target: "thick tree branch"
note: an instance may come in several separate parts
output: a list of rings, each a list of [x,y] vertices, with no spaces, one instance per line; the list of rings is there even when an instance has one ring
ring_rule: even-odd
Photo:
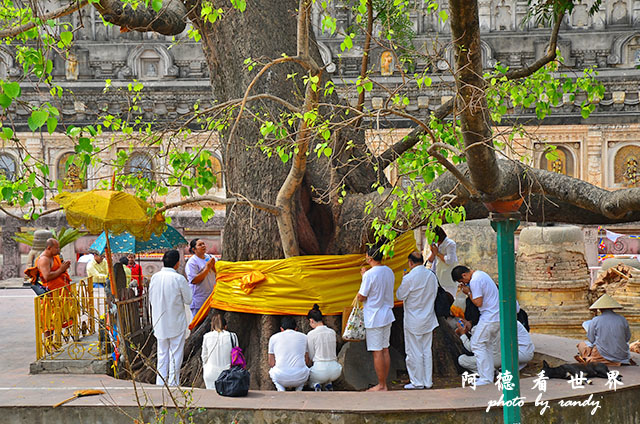
[[[541,68],[555,59],[558,53],[556,53],[558,36],[562,20],[563,11],[555,16],[554,26],[551,34],[549,44],[546,55],[527,67],[509,72],[506,73],[506,77],[510,80],[524,78],[529,76]]]
[[[300,250],[296,232],[295,221],[295,213],[296,209],[293,204],[293,198],[301,184],[306,172],[307,154],[312,136],[311,128],[305,119],[301,119],[295,147],[298,151],[294,153],[289,171],[285,180],[279,190],[276,199],[276,207],[283,212],[277,216],[278,227],[285,257],[300,256]],[[305,115],[317,107],[318,99],[318,91],[313,88],[311,83],[307,83],[304,108],[302,112]]]
[[[88,4],[88,0],[79,0],[66,6],[61,7],[48,13],[37,17],[43,22],[63,17],[75,12]],[[37,25],[35,21],[32,21],[25,24],[5,29],[0,31],[0,38],[9,38],[14,37],[33,28]]]
[[[148,8],[143,2],[140,2],[134,11],[130,6],[123,4],[121,0],[101,0],[100,3],[93,3],[94,6],[107,22],[120,26],[122,32],[130,30],[141,32],[145,32],[154,31],[164,35],[177,35],[183,32],[186,26],[187,14],[186,8],[182,0],[164,0],[161,9],[156,13],[151,7],[151,1]]]
[[[609,219],[622,219],[635,211],[640,211],[640,188],[629,188],[611,191],[595,186],[585,181],[564,175],[540,169],[526,168],[525,171],[531,192],[543,194],[602,216]]]
[[[273,205],[260,201],[240,197],[226,198],[215,196],[197,196],[180,201],[167,204],[156,211],[156,213],[162,213],[169,209],[170,209],[190,204],[202,202],[213,202],[225,205],[233,205],[237,204],[244,205],[248,205],[256,209],[258,209],[276,216],[278,216],[281,212],[278,208]]]
[[[455,70],[457,94],[462,134],[465,148],[474,145],[473,150],[466,150],[466,156],[469,167],[471,182],[478,191],[484,194],[493,194],[500,186],[500,174],[496,156],[492,147],[490,122],[485,91],[486,83],[483,77],[481,54],[482,49],[481,44],[477,0],[450,0],[452,38],[455,46]]]

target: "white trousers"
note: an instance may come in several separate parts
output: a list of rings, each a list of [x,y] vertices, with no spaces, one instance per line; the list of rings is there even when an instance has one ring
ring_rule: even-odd
[[[465,355],[459,355],[458,362],[460,366],[472,372],[478,372],[478,368],[476,358],[475,356]],[[519,371],[526,367],[527,363],[533,359],[534,355],[534,351],[519,350],[518,355],[519,367]],[[498,349],[494,353],[493,361],[495,370],[501,368],[501,359],[500,344],[498,344]]]
[[[406,363],[409,376],[411,382],[414,386],[430,388],[433,384],[432,377],[432,338],[433,332],[419,334],[415,334],[405,328],[404,334],[406,357]]]
[[[309,380],[309,386],[313,388],[317,384],[325,384],[330,383],[339,378],[342,372],[342,366],[336,361],[316,361],[310,369]]]
[[[183,333],[175,337],[166,339],[157,339],[157,369],[158,373],[156,380],[156,385],[164,385],[163,377],[166,381],[168,386],[179,386],[180,378],[180,368],[182,364],[184,350],[185,334]]]
[[[492,322],[488,323],[480,320],[474,331],[471,341],[471,347],[476,359],[479,377],[476,383],[478,385],[492,384],[494,379],[494,357],[500,358],[500,322]]]

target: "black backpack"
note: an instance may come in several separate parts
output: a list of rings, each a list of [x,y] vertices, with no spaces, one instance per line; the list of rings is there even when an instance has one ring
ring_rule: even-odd
[[[434,310],[437,317],[442,317],[446,318],[451,316],[450,310],[451,306],[454,302],[454,297],[450,293],[443,289],[439,282],[436,273],[430,270],[436,277],[436,281],[438,282],[438,287],[436,297],[434,303]]]
[[[222,371],[215,383],[216,392],[221,396],[238,397],[246,396],[248,393],[250,382],[250,372],[239,366],[234,366],[229,369]]]

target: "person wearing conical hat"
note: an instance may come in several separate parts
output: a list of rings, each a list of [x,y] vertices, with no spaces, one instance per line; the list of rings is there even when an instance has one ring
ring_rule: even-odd
[[[580,342],[577,346],[579,353],[575,358],[580,362],[588,363],[597,362],[613,366],[619,366],[623,364],[630,365],[630,352],[628,343],[631,337],[630,327],[626,319],[622,316],[613,311],[616,309],[623,309],[621,305],[607,294],[604,294],[595,302],[590,307],[591,310],[600,310],[601,314],[592,319],[589,324],[587,330],[587,341]]]

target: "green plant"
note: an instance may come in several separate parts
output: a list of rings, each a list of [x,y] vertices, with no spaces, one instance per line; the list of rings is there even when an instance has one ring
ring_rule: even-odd
[[[75,241],[81,237],[83,233],[76,229],[63,227],[57,231],[56,229],[52,230],[53,237],[58,241],[61,248]],[[31,246],[33,245],[34,231],[30,231],[26,232],[21,232],[17,233],[12,237],[15,241]]]

